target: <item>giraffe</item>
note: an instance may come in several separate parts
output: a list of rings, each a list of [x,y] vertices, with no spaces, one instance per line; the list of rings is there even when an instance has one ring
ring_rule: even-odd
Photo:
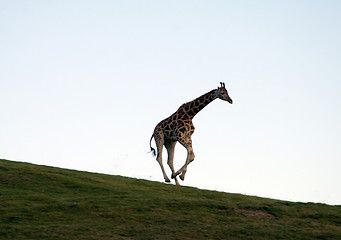
[[[223,82],[220,82],[221,86],[191,101],[180,106],[178,110],[169,117],[158,123],[155,128],[150,140],[150,148],[161,168],[165,182],[171,182],[165,171],[162,161],[162,157],[163,145],[166,149],[168,154],[168,160],[167,162],[172,172],[171,178],[175,180],[176,185],[180,185],[177,176],[180,175],[180,179],[184,180],[188,164],[194,160],[195,156],[192,147],[192,143],[191,136],[195,129],[192,120],[197,113],[214,100],[218,98],[228,102],[231,104],[233,103],[232,99],[230,98]],[[174,155],[174,149],[177,141],[187,149],[187,157],[184,165],[179,170],[175,172],[173,163]],[[157,155],[154,148],[151,147],[151,142],[154,136],[157,150]]]

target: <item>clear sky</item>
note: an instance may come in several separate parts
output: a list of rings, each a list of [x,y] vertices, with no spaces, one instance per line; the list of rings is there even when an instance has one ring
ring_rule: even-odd
[[[53,166],[139,178],[163,182],[161,170],[155,159],[149,153],[149,141],[156,124],[173,113],[181,105],[215,88],[224,80],[234,105],[218,100],[212,102],[194,118],[195,132],[192,137],[196,160],[189,165],[184,185],[208,189],[295,201],[341,204],[341,1],[301,1],[213,1],[159,1],[108,1],[34,1],[0,0],[0,158]],[[178,143],[175,155],[175,168],[182,166],[186,157],[185,149]],[[170,176],[170,171],[165,162],[166,171]]]

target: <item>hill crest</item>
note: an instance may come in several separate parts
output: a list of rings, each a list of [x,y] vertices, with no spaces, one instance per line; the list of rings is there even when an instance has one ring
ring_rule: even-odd
[[[0,238],[9,239],[341,239],[341,206],[331,206],[323,204],[309,203],[299,203],[204,190],[188,187],[180,187],[151,181],[77,171],[4,160],[0,160]]]

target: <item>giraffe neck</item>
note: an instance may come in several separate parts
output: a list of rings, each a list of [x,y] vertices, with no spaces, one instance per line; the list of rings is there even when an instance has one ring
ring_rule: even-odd
[[[186,103],[181,106],[179,110],[182,108],[185,112],[187,116],[191,119],[200,111],[210,103],[214,100],[216,99],[215,92],[217,90],[213,90],[197,98],[190,102]]]

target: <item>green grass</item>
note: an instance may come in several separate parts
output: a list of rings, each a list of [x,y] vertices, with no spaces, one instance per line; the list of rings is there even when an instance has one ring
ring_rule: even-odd
[[[203,190],[123,177],[75,171],[4,160],[0,160],[0,239],[156,239],[341,239],[341,206],[331,206],[323,204],[289,202],[242,195]]]

